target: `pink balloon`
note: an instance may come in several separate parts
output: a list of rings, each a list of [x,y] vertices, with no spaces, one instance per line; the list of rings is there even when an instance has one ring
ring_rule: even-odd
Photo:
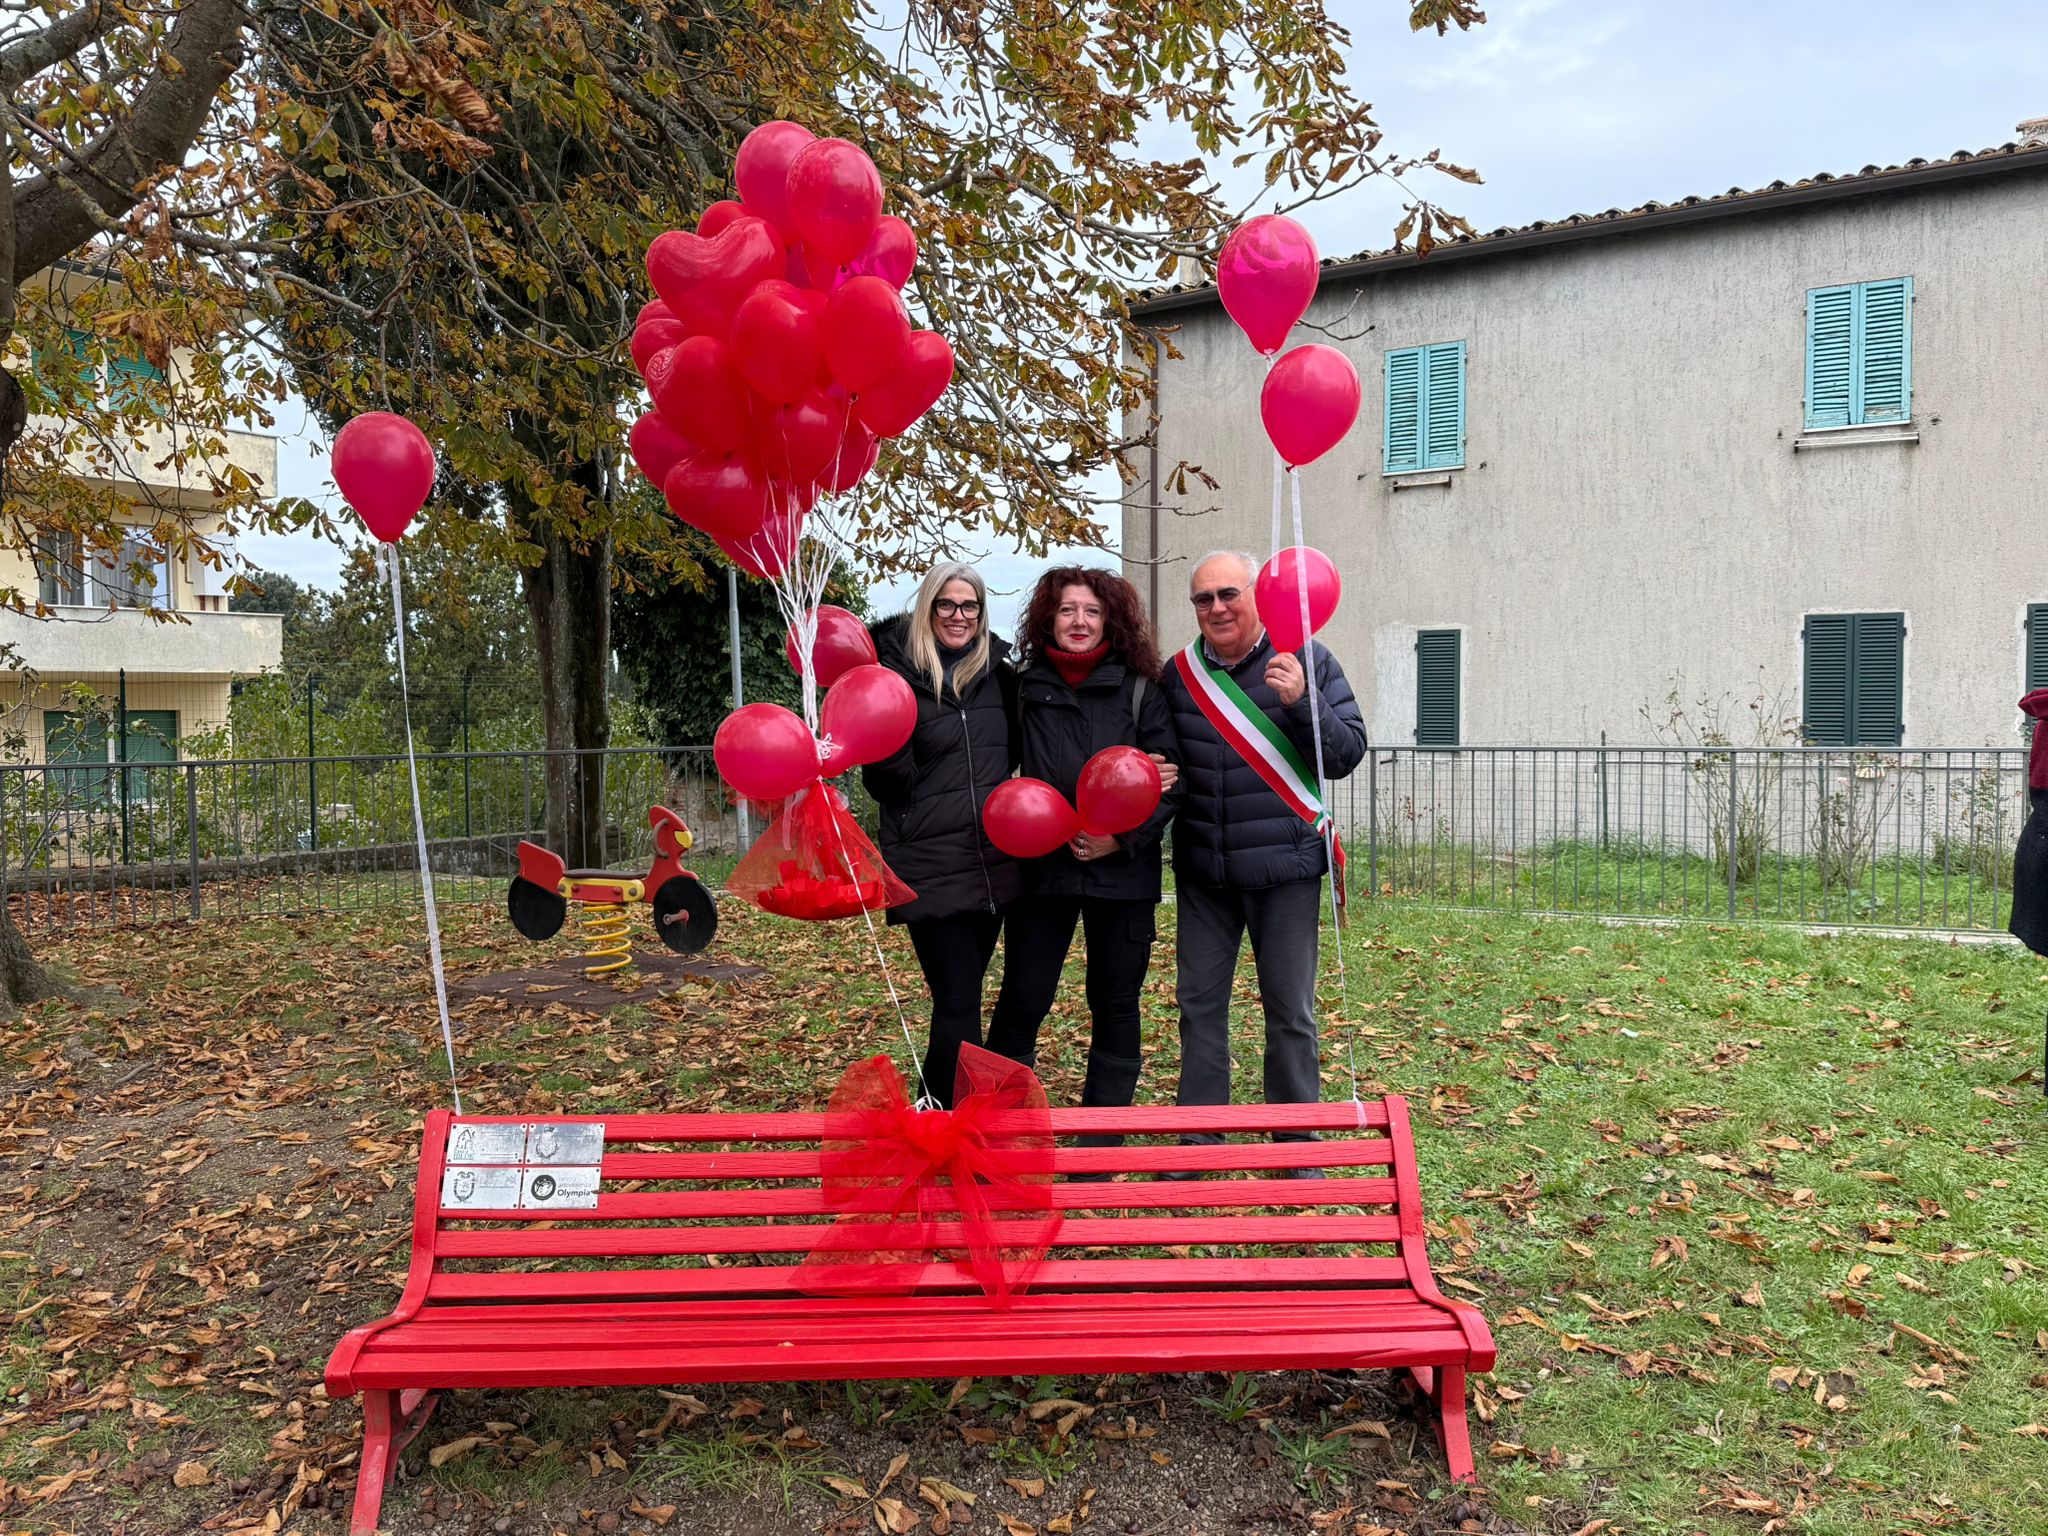
[[[735,158],[735,177],[743,202],[786,232],[792,229],[786,188],[792,161],[815,140],[813,133],[799,124],[784,120],[774,120],[758,125],[744,139]]]
[[[437,462],[430,443],[414,422],[394,413],[378,411],[355,416],[338,431],[330,455],[331,469],[338,489],[380,542],[396,545],[433,489]]]
[[[909,684],[893,670],[875,663],[853,666],[828,687],[820,709],[821,742],[820,757],[828,776],[887,758],[908,742],[916,724],[917,702]]]
[[[871,236],[882,208],[883,190],[878,171],[865,151],[845,139],[829,138],[809,143],[789,163],[786,191],[790,222],[807,247],[834,264],[846,263],[861,253]]]
[[[851,669],[876,663],[877,652],[871,635],[865,624],[850,611],[836,605],[824,604],[816,609],[816,638],[812,650],[813,669],[819,687],[829,688]],[[786,635],[785,650],[793,671],[802,675],[796,627],[792,626]]]
[[[1076,801],[1081,828],[1094,836],[1114,836],[1136,829],[1156,810],[1162,796],[1162,781],[1158,767],[1142,750],[1133,746],[1114,746],[1097,753],[1085,764],[1077,784]]]
[[[1068,842],[1079,828],[1079,817],[1059,790],[1039,779],[1020,777],[1003,781],[992,791],[983,805],[983,826],[994,846],[1013,857],[1029,859],[1041,858]]]
[[[907,222],[897,217],[885,215],[878,219],[866,245],[847,267],[849,276],[870,275],[881,279],[897,290],[904,286],[914,268],[918,249],[915,233]]]
[[[748,394],[725,342],[711,336],[694,336],[650,361],[646,382],[657,409],[680,431],[707,448],[722,452],[736,451],[744,444],[750,427]]]
[[[657,318],[638,325],[631,336],[629,349],[637,369],[645,379],[649,361],[658,353],[681,343],[687,336],[684,326],[674,318]]]
[[[671,469],[662,487],[669,508],[678,518],[718,539],[747,540],[762,528],[769,506],[768,486],[760,471],[741,456],[729,454],[697,453],[683,456]]]
[[[764,400],[756,405],[748,448],[755,461],[772,477],[795,485],[816,481],[832,464],[841,444],[843,404],[836,404],[814,386],[802,397],[788,404],[774,405]]]
[[[696,234],[705,239],[712,238],[748,212],[740,202],[727,199],[712,202],[699,218]]]
[[[945,339],[933,331],[913,331],[905,356],[896,373],[860,396],[856,406],[861,421],[879,437],[895,437],[905,431],[927,412],[950,384],[954,370],[954,354]]]
[[[781,275],[785,265],[783,241],[766,221],[742,215],[708,239],[680,230],[665,231],[650,244],[646,257],[647,271],[657,294],[692,334],[724,336],[733,308],[760,280]]]
[[[824,308],[821,327],[826,359],[837,382],[847,392],[858,395],[885,382],[902,367],[911,342],[912,328],[899,295],[883,278],[856,275],[833,293]]]
[[[778,278],[761,281],[738,304],[733,314],[731,343],[737,366],[749,385],[765,399],[782,405],[794,401],[814,387],[822,351],[820,321],[811,305],[798,301],[800,290],[785,280]]]
[[[1300,650],[1308,636],[1320,631],[1333,615],[1341,597],[1341,580],[1333,562],[1320,550],[1292,545],[1283,549],[1263,566],[1257,575],[1254,591],[1256,610],[1275,647],[1287,651]],[[1306,574],[1309,626],[1306,636],[1303,632],[1299,580],[1304,566]]]
[[[1295,347],[1280,358],[1269,371],[1261,395],[1261,413],[1268,435],[1287,466],[1297,467],[1311,463],[1338,443],[1354,424],[1361,404],[1361,386],[1354,364],[1336,348],[1318,343]]]
[[[723,779],[739,795],[748,800],[769,801],[783,799],[819,778],[818,745],[802,719],[784,706],[754,702],[731,712],[719,726],[714,737],[714,760]]]
[[[1303,317],[1317,290],[1320,263],[1313,240],[1299,224],[1281,215],[1267,215],[1251,219],[1236,228],[1224,243],[1218,262],[1218,292],[1224,306],[1261,354],[1270,356],[1283,346],[1290,330]]]
[[[684,456],[697,452],[698,447],[656,412],[649,412],[636,421],[629,433],[629,451],[635,463],[650,482],[659,487],[664,485],[670,471]]]

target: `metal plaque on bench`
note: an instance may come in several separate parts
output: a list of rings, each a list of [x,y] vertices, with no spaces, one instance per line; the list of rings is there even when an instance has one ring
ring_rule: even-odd
[[[527,1160],[525,1150],[530,1127],[523,1123],[510,1124],[459,1124],[450,1133],[445,1161],[451,1165],[517,1165]]]
[[[564,1209],[595,1209],[598,1203],[600,1168],[593,1166],[530,1167],[523,1170],[519,1201],[520,1208],[528,1210]]]
[[[522,1169],[517,1167],[457,1166],[444,1169],[440,1203],[445,1210],[513,1210],[519,1206]]]
[[[528,1125],[523,1161],[529,1164],[599,1166],[603,1160],[604,1128],[603,1122],[587,1123],[536,1122]]]

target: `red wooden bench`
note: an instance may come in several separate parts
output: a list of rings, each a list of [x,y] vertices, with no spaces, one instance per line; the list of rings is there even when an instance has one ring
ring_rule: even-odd
[[[1465,1413],[1465,1374],[1492,1368],[1495,1348],[1478,1310],[1441,1294],[1426,1257],[1415,1155],[1405,1099],[1390,1097],[1366,1104],[1052,1110],[1057,1171],[1130,1173],[1120,1182],[1057,1182],[1053,1196],[1066,1219],[1029,1292],[1005,1310],[991,1306],[960,1263],[924,1264],[914,1294],[821,1297],[798,1291],[794,1269],[826,1220],[820,1180],[821,1114],[729,1114],[566,1117],[555,1125],[602,1123],[601,1184],[590,1210],[512,1209],[513,1198],[449,1167],[450,1134],[518,1136],[519,1119],[430,1113],[425,1130],[408,1282],[392,1315],[349,1332],[326,1368],[330,1397],[364,1396],[365,1438],[351,1532],[372,1532],[395,1458],[446,1390],[1041,1374],[1381,1367],[1407,1370],[1433,1405],[1437,1434],[1455,1479],[1474,1477]],[[1106,1149],[1075,1148],[1068,1138],[1086,1132],[1169,1138]],[[1208,1130],[1257,1138],[1185,1147],[1171,1137]],[[1180,1182],[1149,1177],[1170,1169],[1201,1169],[1210,1177]],[[1330,1168],[1323,1180],[1274,1177],[1292,1168]],[[1273,1142],[1270,1132],[1312,1130],[1323,1140]]]

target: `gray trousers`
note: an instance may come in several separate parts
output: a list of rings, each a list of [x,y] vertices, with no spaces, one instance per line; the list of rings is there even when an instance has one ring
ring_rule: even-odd
[[[1177,1102],[1182,1105],[1221,1105],[1231,1102],[1230,1002],[1236,967],[1245,932],[1249,930],[1265,1023],[1264,1092],[1268,1103],[1314,1102],[1319,1099],[1318,1038],[1314,1008],[1322,895],[1320,878],[1253,890],[1217,889],[1180,881],[1176,891],[1181,1070]]]

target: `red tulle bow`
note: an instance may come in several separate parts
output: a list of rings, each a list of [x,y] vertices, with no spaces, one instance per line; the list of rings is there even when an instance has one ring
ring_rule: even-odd
[[[954,1110],[915,1110],[893,1061],[881,1054],[848,1067],[828,1106],[821,1175],[827,1208],[839,1214],[801,1265],[799,1285],[813,1295],[909,1291],[918,1287],[925,1265],[948,1259],[964,1263],[995,1306],[1006,1306],[1025,1289],[1052,1244],[1062,1219],[1052,1200],[1053,1139],[1045,1090],[1030,1069],[970,1044],[961,1048]]]

